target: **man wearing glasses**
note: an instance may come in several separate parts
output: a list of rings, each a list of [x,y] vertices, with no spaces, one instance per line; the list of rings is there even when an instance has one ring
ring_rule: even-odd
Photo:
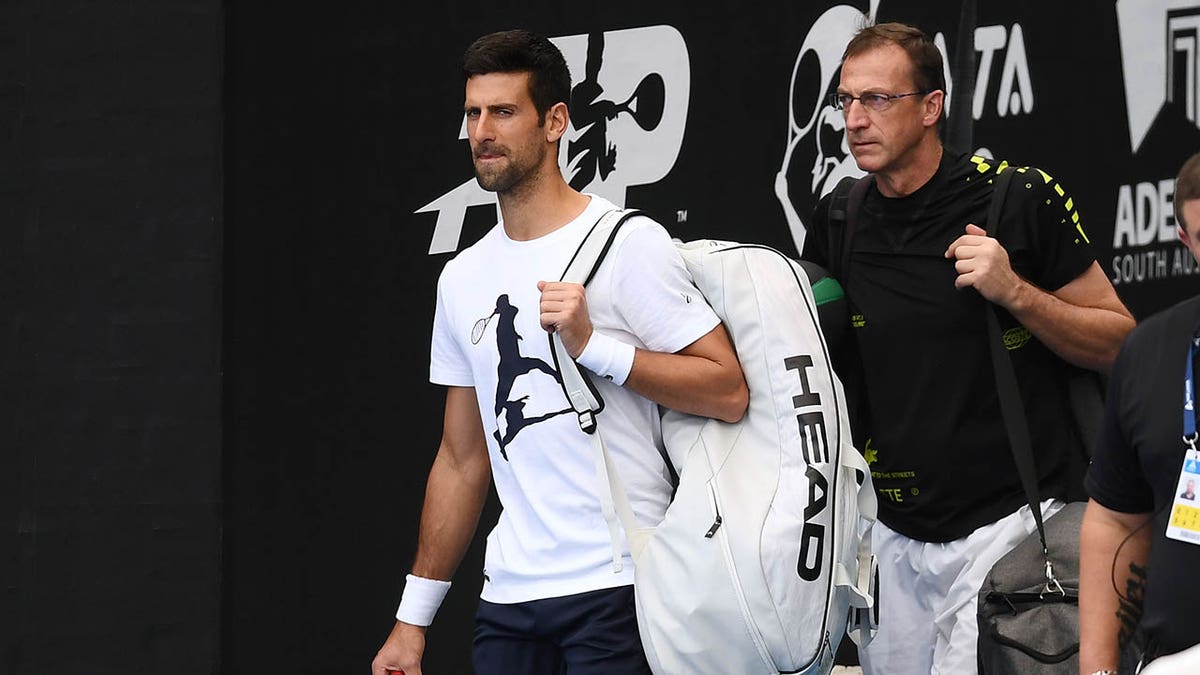
[[[1063,361],[1104,373],[1135,322],[1099,266],[1071,196],[1046,172],[944,148],[940,136],[945,90],[942,55],[921,29],[891,22],[864,28],[851,39],[843,55],[840,81],[830,103],[844,114],[847,145],[869,182],[850,243],[829,231],[831,198],[827,195],[817,206],[801,257],[839,272],[849,300],[852,347],[838,365],[847,388],[856,388],[864,403],[853,422],[879,494],[879,518],[873,542],[879,561],[879,633],[860,654],[866,673],[976,673],[977,595],[991,565],[1035,529],[1008,443],[992,371],[985,311],[994,302],[1018,379],[1036,459],[1042,512],[1047,518],[1067,500],[1082,499],[1083,445],[1071,421]],[[1000,171],[1017,171],[999,224],[985,223],[994,178]],[[830,250],[848,244],[848,258]]]

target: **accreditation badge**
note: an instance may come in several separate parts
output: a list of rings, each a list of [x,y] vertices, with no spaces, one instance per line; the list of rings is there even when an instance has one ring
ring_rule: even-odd
[[[1190,447],[1186,452],[1176,488],[1172,509],[1166,532],[1166,537],[1193,544],[1200,544],[1200,481],[1200,452]]]

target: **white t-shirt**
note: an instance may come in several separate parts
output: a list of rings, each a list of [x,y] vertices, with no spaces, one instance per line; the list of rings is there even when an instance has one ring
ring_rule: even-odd
[[[482,599],[508,604],[632,584],[632,562],[626,549],[624,571],[613,572],[611,540],[600,506],[598,479],[588,437],[581,430],[559,383],[547,333],[540,327],[538,280],[558,281],[587,231],[614,204],[591,194],[591,202],[578,218],[549,234],[528,242],[509,239],[500,223],[446,264],[439,279],[431,349],[430,381],[436,384],[474,387],[489,448],[493,478],[503,510],[487,541]],[[587,289],[588,310],[595,330],[641,348],[675,353],[707,333],[720,322],[692,283],[674,244],[663,227],[647,217],[635,217],[624,223]],[[661,451],[660,411],[655,403],[599,377],[592,377],[606,404],[597,420],[640,523],[658,524],[668,504],[671,486]]]

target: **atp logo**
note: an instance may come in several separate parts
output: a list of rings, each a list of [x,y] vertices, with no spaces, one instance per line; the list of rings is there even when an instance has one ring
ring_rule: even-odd
[[[690,60],[684,37],[672,26],[660,25],[615,31],[598,31],[587,34],[551,38],[565,56],[573,81],[570,105],[571,128],[559,145],[559,163],[569,184],[579,190],[594,193],[624,207],[627,187],[654,183],[664,178],[675,165],[683,139],[690,94]],[[437,212],[429,254],[458,251],[465,214],[469,207],[492,204],[499,208],[495,194],[480,187],[473,175],[414,213]],[[459,140],[467,139],[465,117],[459,133]]]
[[[1179,103],[1186,111],[1188,119],[1200,126],[1200,99],[1197,94],[1200,71],[1200,4],[1193,0],[1119,0],[1116,5],[1123,69],[1131,147],[1134,153],[1138,151],[1156,117],[1167,102]]]

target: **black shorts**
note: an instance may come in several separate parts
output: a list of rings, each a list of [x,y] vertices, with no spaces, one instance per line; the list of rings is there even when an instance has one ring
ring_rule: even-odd
[[[497,604],[481,600],[477,614],[473,650],[473,662],[477,675],[650,675],[637,627],[632,585],[572,595],[512,604]]]

